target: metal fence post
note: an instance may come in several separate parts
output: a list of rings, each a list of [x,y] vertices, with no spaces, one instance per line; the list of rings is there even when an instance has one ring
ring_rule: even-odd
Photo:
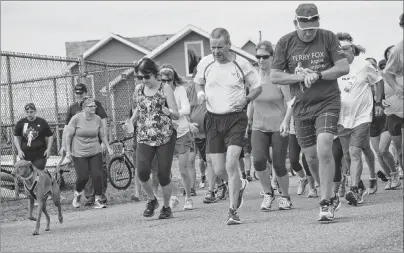
[[[106,102],[107,109],[108,115],[107,119],[108,135],[108,140],[111,140],[112,138],[112,128],[114,124],[113,125],[112,119],[112,115],[111,97],[109,86],[108,69],[107,63],[105,63],[104,68],[104,78],[106,90],[107,97]]]
[[[57,78],[53,79],[53,85],[55,101],[55,107],[56,125],[56,130],[57,148],[57,153],[60,149],[60,141],[59,124],[59,113],[57,91],[57,83],[56,79]]]
[[[15,122],[14,111],[13,95],[12,88],[12,83],[11,68],[10,57],[6,55],[6,67],[7,73],[8,91],[9,101],[10,113],[11,125],[11,129],[15,128],[14,127]],[[18,181],[15,177],[14,182],[14,189],[15,197],[19,199],[19,186]],[[15,148],[12,148],[13,158],[13,164],[17,163],[16,162],[16,155]],[[12,146],[14,146],[13,143]]]

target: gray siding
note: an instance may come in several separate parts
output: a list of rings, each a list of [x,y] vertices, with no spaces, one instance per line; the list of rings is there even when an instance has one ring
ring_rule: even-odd
[[[128,46],[119,41],[113,39],[110,41],[88,57],[88,61],[89,60],[101,61],[111,63],[131,63],[138,60],[144,56],[144,53],[140,52],[135,49]]]

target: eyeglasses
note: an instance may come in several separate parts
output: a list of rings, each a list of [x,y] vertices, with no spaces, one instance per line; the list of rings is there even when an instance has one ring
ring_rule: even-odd
[[[263,59],[265,60],[270,58],[272,55],[272,54],[268,55],[256,55],[256,57],[258,60],[262,58]]]
[[[319,15],[316,15],[307,17],[301,16],[296,16],[295,19],[299,22],[305,23],[318,21],[319,19]]]
[[[161,79],[161,82],[164,83],[169,83],[173,80],[171,79]]]
[[[94,105],[89,105],[85,107],[93,108],[96,108],[98,106]]]
[[[142,81],[144,78],[144,80],[148,80],[152,77],[149,75],[142,75],[144,76],[137,75],[136,78],[140,81]]]

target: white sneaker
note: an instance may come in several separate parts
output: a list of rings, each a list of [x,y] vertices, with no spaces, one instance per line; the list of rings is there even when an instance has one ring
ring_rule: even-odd
[[[204,182],[200,182],[199,186],[200,188],[204,188],[205,187],[205,183]]]
[[[94,208],[97,209],[106,208],[106,207],[105,205],[101,203],[101,198],[96,198],[94,202]]]
[[[183,209],[184,210],[193,210],[194,208],[192,199],[187,199],[185,202]]]
[[[300,195],[304,194],[306,187],[308,183],[308,182],[307,178],[302,178],[299,180],[298,191],[297,189],[297,194]]]
[[[391,189],[395,189],[401,186],[400,176],[399,176],[398,172],[394,173],[391,173]]]
[[[292,208],[292,204],[290,200],[290,198],[282,197],[281,196],[278,200],[279,211],[280,210],[288,210]]]
[[[261,210],[264,211],[270,211],[271,209],[272,204],[275,200],[275,197],[268,194],[264,194],[264,199],[261,205]]]
[[[72,203],[73,207],[78,208],[79,208],[81,203],[80,201],[83,194],[83,191],[79,193],[80,192],[74,191],[74,195]]]
[[[173,210],[174,209],[180,204],[179,200],[177,196],[172,196],[170,199],[170,204],[169,204],[171,209]]]
[[[391,190],[392,188],[392,179],[390,178],[388,178],[388,180],[386,184],[384,189],[387,190]]]
[[[317,190],[316,188],[310,188],[307,196],[309,198],[316,198],[318,197]]]

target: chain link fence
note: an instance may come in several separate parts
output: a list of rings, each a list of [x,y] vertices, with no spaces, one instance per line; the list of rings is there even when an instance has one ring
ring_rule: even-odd
[[[37,116],[46,119],[54,134],[54,141],[50,157],[47,162],[47,169],[53,171],[62,158],[58,155],[62,141],[62,135],[65,124],[67,110],[72,103],[76,102],[74,87],[79,82],[86,84],[88,91],[88,95],[101,102],[107,113],[108,119],[109,140],[122,139],[126,134],[123,124],[127,119],[132,102],[132,96],[135,85],[133,74],[133,64],[128,64],[86,61],[81,58],[67,58],[7,52],[1,51],[1,108],[0,112],[1,140],[1,170],[0,179],[1,185],[0,195],[2,201],[25,198],[22,182],[11,176],[13,166],[18,159],[17,153],[13,143],[14,129],[17,122],[25,116],[24,106],[30,102],[35,103],[37,110]],[[74,170],[70,161],[63,161],[60,171],[63,179],[63,187],[74,183],[76,179]]]

